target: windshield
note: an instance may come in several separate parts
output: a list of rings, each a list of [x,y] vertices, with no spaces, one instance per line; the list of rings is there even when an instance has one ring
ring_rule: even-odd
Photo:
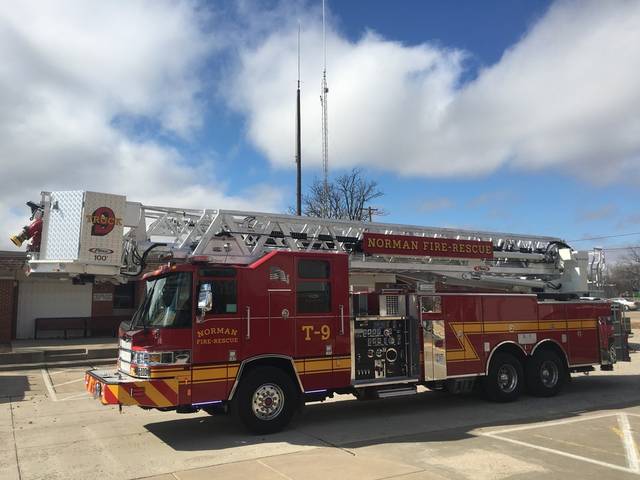
[[[192,293],[191,272],[179,272],[163,277],[149,280],[146,285],[146,296],[134,320],[134,327],[191,327],[192,311]]]

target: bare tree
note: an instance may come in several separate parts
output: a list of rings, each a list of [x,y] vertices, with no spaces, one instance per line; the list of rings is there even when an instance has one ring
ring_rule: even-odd
[[[640,248],[633,248],[632,246],[627,254],[622,257],[616,264],[609,269],[609,281],[614,287],[616,294],[631,294],[640,291]]]
[[[385,214],[379,209],[372,209],[368,202],[381,197],[385,194],[378,188],[377,182],[365,178],[361,169],[355,168],[350,172],[339,176],[332,182],[328,184],[326,190],[324,183],[317,179],[310,185],[308,194],[303,196],[303,214],[309,216],[364,221],[371,220],[373,210],[378,215]]]

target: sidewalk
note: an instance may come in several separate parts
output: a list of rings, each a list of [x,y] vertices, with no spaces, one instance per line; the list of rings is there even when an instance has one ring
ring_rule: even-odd
[[[13,340],[10,345],[4,345],[0,347],[0,371],[15,370],[21,370],[56,365],[60,366],[105,363],[115,363],[118,353],[118,339],[111,337],[99,338],[46,339],[30,340]]]

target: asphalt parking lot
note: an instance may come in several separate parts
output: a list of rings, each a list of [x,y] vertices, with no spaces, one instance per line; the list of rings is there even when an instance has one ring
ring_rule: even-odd
[[[633,354],[633,364],[619,364],[616,372],[595,372],[588,376],[575,376],[562,395],[548,400],[526,396],[512,404],[492,404],[474,396],[457,396],[427,391],[408,397],[362,402],[345,395],[323,404],[309,404],[288,430],[272,436],[249,436],[228,417],[211,417],[204,413],[189,415],[125,408],[121,415],[116,407],[105,407],[85,395],[83,388],[83,367],[6,372],[0,374],[0,479],[128,479],[149,477],[163,480],[213,478],[296,479],[357,478],[364,479],[398,478],[408,480],[432,478],[468,479],[539,478],[636,478],[640,471],[637,443],[640,439],[640,355]]]

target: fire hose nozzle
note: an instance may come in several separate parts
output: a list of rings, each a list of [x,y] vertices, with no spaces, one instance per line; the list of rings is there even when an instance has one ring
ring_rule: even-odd
[[[25,228],[20,234],[10,236],[9,238],[13,244],[14,244],[18,247],[21,247],[23,243],[24,242],[29,239],[28,233]]]
[[[32,243],[28,250],[35,251],[39,251],[42,231],[43,222],[41,218],[37,218],[32,221],[30,225],[24,227],[20,233],[9,237],[12,243],[18,247],[21,247],[23,243],[32,239]]]

